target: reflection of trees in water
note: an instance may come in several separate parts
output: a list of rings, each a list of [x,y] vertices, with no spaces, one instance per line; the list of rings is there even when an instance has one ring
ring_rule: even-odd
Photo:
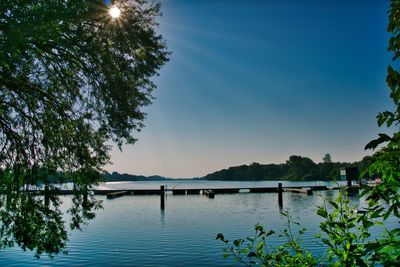
[[[35,257],[40,257],[44,252],[51,257],[61,252],[66,253],[68,236],[66,223],[63,219],[63,214],[60,209],[62,203],[59,197],[57,188],[47,186],[39,193],[35,190],[29,190],[27,186],[22,190],[13,190],[8,186],[3,186],[0,195],[0,249],[11,247],[17,245],[25,251],[30,250],[35,252]],[[91,188],[82,184],[81,186],[74,186],[72,198],[72,205],[67,211],[71,216],[71,222],[69,226],[70,230],[81,229],[82,224],[95,217],[95,210],[101,208],[101,201],[96,200],[89,190]]]
[[[95,199],[94,195],[91,192],[87,186],[81,186],[80,188],[74,187],[74,193],[72,199],[72,207],[67,211],[72,215],[70,226],[71,230],[77,229],[81,230],[80,226],[95,217],[95,210],[102,208],[101,201]]]

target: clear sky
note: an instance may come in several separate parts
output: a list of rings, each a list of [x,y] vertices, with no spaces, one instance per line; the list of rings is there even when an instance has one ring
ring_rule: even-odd
[[[334,161],[355,161],[372,152],[364,152],[364,146],[382,130],[377,127],[375,118],[378,112],[391,107],[388,90],[385,83],[386,68],[391,58],[387,51],[388,34],[386,33],[388,1],[376,0],[301,0],[196,0],[166,0],[162,2],[163,16],[160,20],[159,30],[166,40],[171,53],[170,60],[163,68],[155,80],[158,87],[154,93],[154,103],[146,109],[148,114],[144,129],[137,136],[139,140],[134,146],[125,146],[122,153],[117,148],[112,151],[113,165],[107,166],[106,170],[146,175],[161,175],[174,178],[199,177],[227,167],[255,162],[264,163],[283,163],[292,155],[307,156],[319,163],[325,153],[330,153]]]

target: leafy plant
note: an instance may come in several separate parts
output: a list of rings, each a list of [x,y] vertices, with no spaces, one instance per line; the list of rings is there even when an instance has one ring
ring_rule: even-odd
[[[283,230],[279,237],[283,238],[286,242],[282,245],[277,247],[269,243],[269,237],[270,237],[276,234],[273,230],[266,231],[262,225],[258,224],[255,225],[255,236],[242,239],[237,239],[231,242],[225,238],[223,234],[218,234],[217,238],[225,243],[226,247],[224,249],[224,258],[231,257],[237,261],[248,266],[260,265],[263,266],[318,266],[318,259],[315,257],[301,246],[301,236],[305,234],[306,229],[299,229],[296,235],[293,233],[292,224],[299,224],[293,220],[288,211],[282,213],[287,219],[287,228]]]
[[[324,197],[324,205],[318,208],[317,214],[326,220],[320,223],[320,228],[323,233],[318,236],[322,238],[323,243],[328,246],[327,251],[327,261],[332,266],[371,266],[374,262],[374,258],[372,257],[373,251],[369,249],[372,244],[367,240],[371,237],[370,230],[371,227],[377,225],[383,225],[382,221],[378,220],[380,218],[379,213],[372,212],[363,210],[359,212],[358,207],[351,205],[351,201],[347,196],[346,192],[342,189],[335,200],[326,200]],[[331,207],[331,212],[327,209]]]

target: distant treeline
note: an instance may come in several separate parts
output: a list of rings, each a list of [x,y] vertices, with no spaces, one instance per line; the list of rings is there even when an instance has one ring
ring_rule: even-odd
[[[279,180],[302,181],[307,181],[324,180],[328,181],[340,179],[340,167],[358,167],[361,174],[366,170],[370,163],[371,159],[369,156],[365,157],[359,162],[350,163],[332,162],[329,154],[326,154],[321,163],[316,163],[309,158],[300,156],[292,155],[284,164],[265,164],[253,163],[249,165],[244,165],[232,167],[209,174],[201,178],[205,180],[239,181]],[[367,173],[363,178],[369,178]]]
[[[115,172],[109,173],[107,172],[103,174],[103,177],[105,181],[155,181],[170,180],[170,178],[168,178],[156,175],[152,176],[133,175],[124,173],[122,174]]]

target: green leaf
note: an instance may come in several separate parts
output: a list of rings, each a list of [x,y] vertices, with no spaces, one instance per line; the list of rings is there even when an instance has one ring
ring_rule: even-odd
[[[327,218],[328,213],[327,212],[324,208],[319,208],[317,211],[317,215],[318,215],[324,218]]]
[[[322,240],[322,242],[332,248],[333,248],[333,247],[329,240],[325,238],[320,239]]]
[[[239,239],[235,240],[234,239],[233,243],[236,247],[240,246],[241,242],[241,240]]]
[[[248,253],[247,257],[251,258],[252,257],[257,257],[257,254],[254,252],[252,251]]]
[[[266,234],[266,238],[267,237],[274,234],[275,232],[272,230],[271,230]]]
[[[365,149],[374,149],[379,145],[381,144],[389,141],[392,140],[391,137],[386,134],[381,134],[383,133],[379,134],[379,138],[373,140],[368,143],[365,147]]]
[[[335,208],[335,209],[339,209],[339,208],[338,204],[334,201],[329,201],[329,204]]]

